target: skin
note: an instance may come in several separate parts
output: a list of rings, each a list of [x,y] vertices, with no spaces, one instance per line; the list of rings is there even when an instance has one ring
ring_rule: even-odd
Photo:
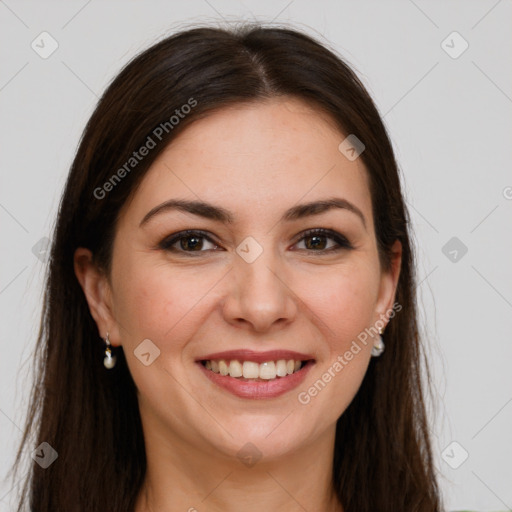
[[[112,346],[122,346],[136,386],[146,445],[148,471],[136,505],[136,512],[163,510],[201,511],[311,510],[342,511],[330,483],[336,422],[354,397],[367,371],[373,339],[306,405],[296,399],[327,371],[364,329],[372,326],[393,306],[401,259],[401,244],[396,241],[391,272],[382,271],[378,258],[367,172],[360,158],[350,162],[337,148],[345,137],[326,116],[294,98],[279,99],[225,108],[188,126],[160,155],[120,214],[114,245],[110,280],[93,266],[89,249],[79,247],[75,254],[75,269],[102,339],[108,330]],[[262,351],[282,348],[313,354],[316,361],[304,384],[280,397],[262,400],[240,399],[211,383],[196,366],[195,359],[201,355],[240,348]],[[139,228],[140,221],[152,208],[172,198],[202,200],[230,210],[236,219],[231,226],[176,210],[158,214]],[[366,228],[358,216],[347,209],[336,209],[295,221],[279,221],[284,211],[294,205],[335,196],[344,198],[358,207],[366,219]],[[311,228],[329,228],[345,236],[354,248],[319,254],[310,236],[302,239],[300,233]],[[214,242],[203,239],[199,250],[184,249],[179,241],[173,246],[182,253],[158,249],[159,242],[185,229],[206,230]],[[250,264],[234,251],[247,236],[255,238],[264,252]],[[146,367],[133,352],[144,339],[149,339],[160,349],[160,356]],[[240,462],[237,452],[250,441],[263,456],[251,468]],[[332,238],[320,238],[320,250],[338,246]]]

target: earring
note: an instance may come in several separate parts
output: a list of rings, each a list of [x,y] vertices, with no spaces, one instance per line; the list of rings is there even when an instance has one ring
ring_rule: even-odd
[[[380,328],[379,331],[379,336],[373,347],[372,346],[371,354],[373,357],[377,357],[381,355],[385,349],[385,345],[382,338],[382,328]]]
[[[111,344],[109,338],[109,333],[107,332],[105,340],[106,347],[105,350],[104,364],[105,368],[110,369],[111,369],[115,366],[116,362],[116,356],[112,355]]]

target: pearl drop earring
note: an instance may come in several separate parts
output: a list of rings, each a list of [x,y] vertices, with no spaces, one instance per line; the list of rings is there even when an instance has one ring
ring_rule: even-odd
[[[379,357],[383,352],[385,348],[385,345],[382,338],[382,328],[379,328],[379,334],[378,338],[374,344],[371,351],[371,355],[374,357]]]
[[[105,368],[110,369],[111,369],[115,366],[116,362],[116,356],[112,355],[111,344],[109,338],[109,333],[107,332],[105,340],[106,347],[105,350],[104,364]]]

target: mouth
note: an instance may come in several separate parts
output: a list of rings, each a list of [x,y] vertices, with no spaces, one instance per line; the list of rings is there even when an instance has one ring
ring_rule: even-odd
[[[302,382],[311,368],[315,363],[315,359],[309,355],[288,351],[276,351],[260,353],[251,351],[231,351],[212,355],[196,360],[197,364],[202,372],[209,380],[238,397],[245,398],[260,399],[276,397],[290,391]]]
[[[208,370],[223,376],[229,376],[247,382],[263,382],[283,378],[298,372],[307,364],[309,360],[304,361],[291,359],[288,360],[282,359],[275,361],[267,361],[260,364],[254,361],[222,360],[203,360],[199,362]]]

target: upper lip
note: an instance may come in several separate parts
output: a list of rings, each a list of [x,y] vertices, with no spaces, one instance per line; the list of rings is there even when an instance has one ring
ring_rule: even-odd
[[[196,361],[215,360],[233,360],[252,361],[258,363],[262,363],[271,361],[286,360],[294,359],[295,360],[304,361],[314,359],[312,355],[288,350],[276,350],[260,352],[249,350],[240,349],[213,353],[197,358]]]

